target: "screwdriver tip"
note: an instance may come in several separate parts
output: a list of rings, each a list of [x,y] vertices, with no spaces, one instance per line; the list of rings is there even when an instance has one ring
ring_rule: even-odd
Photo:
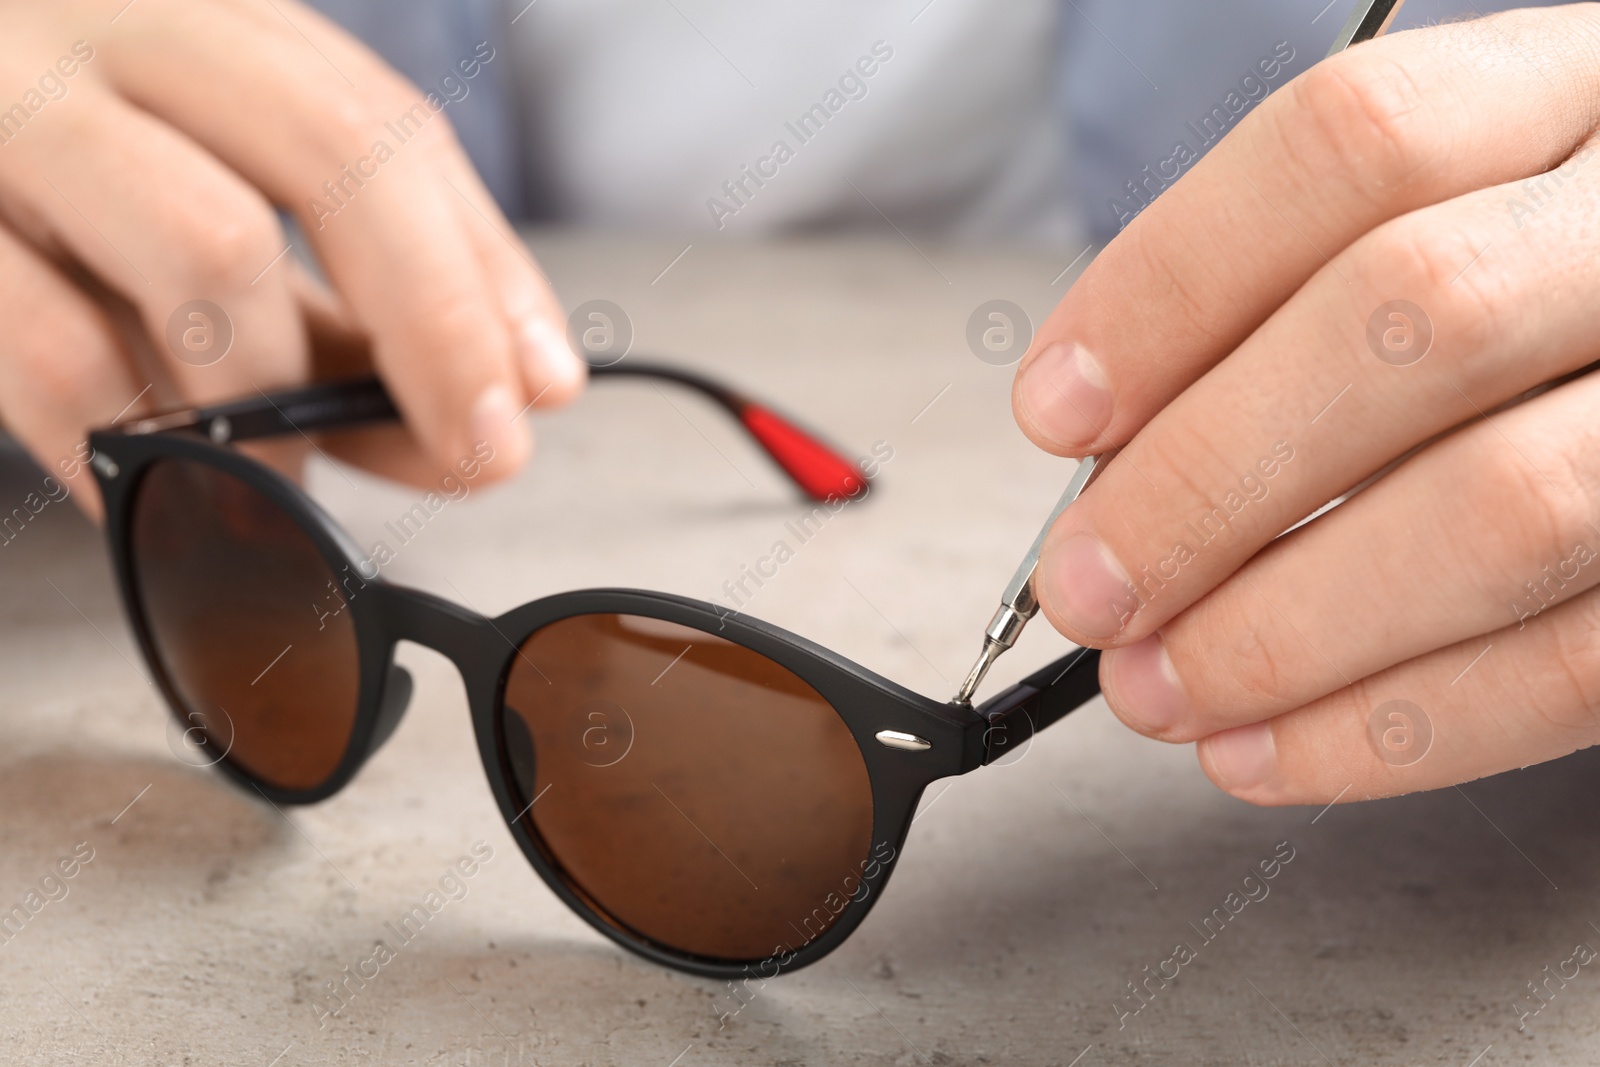
[[[986,637],[981,654],[955,696],[954,703],[961,704],[968,704],[989,669],[1004,649],[1002,645],[991,638]]]

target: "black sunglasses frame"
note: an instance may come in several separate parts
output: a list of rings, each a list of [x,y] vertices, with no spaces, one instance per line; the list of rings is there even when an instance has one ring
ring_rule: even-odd
[[[314,788],[290,791],[259,780],[224,757],[217,764],[227,776],[276,804],[311,804],[338,793],[396,730],[409,702],[412,680],[393,660],[397,643],[408,640],[438,651],[455,663],[465,685],[475,737],[493,797],[523,852],[548,887],[593,927],[625,948],[665,966],[715,979],[768,978],[814,963],[842,943],[869,914],[896,863],[924,788],[940,778],[967,773],[1020,749],[1028,738],[1098,694],[1098,651],[1080,648],[977,707],[941,702],[910,691],[802,637],[745,615],[676,595],[629,589],[592,589],[543,597],[492,619],[441,598],[361,574],[362,553],[350,536],[291,480],[218,441],[352,425],[394,417],[394,407],[375,381],[326,386],[135,422],[91,434],[92,468],[102,491],[113,567],[131,628],[168,706],[186,727],[184,701],[163,666],[144,613],[130,550],[133,507],[143,476],[162,459],[204,464],[239,480],[282,509],[310,538],[340,581],[353,622],[360,660],[358,710],[345,753],[330,776]],[[672,622],[734,642],[777,662],[811,685],[849,726],[868,770],[873,804],[873,864],[860,874],[859,884],[820,934],[797,945],[777,945],[766,960],[723,960],[687,954],[628,927],[576,889],[533,828],[530,807],[511,775],[500,727],[503,692],[519,647],[533,633],[558,619],[598,613],[624,613]],[[722,387],[697,376],[636,366],[629,373],[655,376],[709,392]],[[905,734],[927,744],[907,749]]]

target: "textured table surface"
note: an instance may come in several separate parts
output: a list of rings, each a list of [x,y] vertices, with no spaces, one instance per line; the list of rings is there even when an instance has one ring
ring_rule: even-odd
[[[1427,796],[1327,809],[1254,810],[1213,790],[1187,751],[1131,735],[1096,701],[1042,737],[1019,761],[931,788],[884,899],[852,940],[822,964],[765,986],[722,1027],[728,990],[629,957],[565,910],[521,858],[488,795],[454,669],[431,651],[401,649],[419,688],[399,733],[340,796],[308,810],[278,811],[170,753],[163,713],[121,619],[98,534],[66,505],[51,505],[0,551],[0,907],[19,901],[75,847],[94,856],[0,951],[0,1062],[48,1064],[680,1064],[1417,1064],[1594,1063],[1600,967],[1528,994],[1584,943],[1600,946],[1600,824],[1591,754]],[[682,243],[534,238],[568,307],[603,297],[624,307],[637,333],[635,351],[672,355],[771,398],[853,450],[893,446],[877,492],[839,515],[762,589],[749,611],[826,644],[900,682],[943,698],[969,663],[1000,586],[1071,469],[1032,451],[1009,420],[1009,370],[980,363],[966,347],[966,319],[980,302],[1006,297],[1041,319],[1073,275],[1048,256],[913,249],[888,230],[882,242],[692,248],[663,275]],[[389,576],[494,613],[548,592],[627,584],[712,599],[804,509],[758,454],[700,399],[639,384],[605,383],[568,411],[539,419],[539,461],[512,485],[480,491],[440,513],[387,569]],[[318,1029],[314,998],[481,839],[495,850],[463,899],[440,914],[327,1027]],[[324,466],[312,487],[365,544],[419,494]],[[1039,623],[995,673],[1005,682],[1065,647]],[[3,456],[0,489],[7,513],[40,477],[13,449]],[[1161,969],[1181,941],[1190,950],[1177,978],[1134,1000],[1128,986]],[[1250,867],[1293,854],[1233,915]]]

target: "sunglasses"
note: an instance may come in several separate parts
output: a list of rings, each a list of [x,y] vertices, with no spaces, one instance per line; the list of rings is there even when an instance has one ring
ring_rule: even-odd
[[[292,481],[230,446],[236,442],[332,430],[399,418],[381,383],[365,379],[129,421],[91,435],[92,466],[103,494],[113,566],[131,625],[156,683],[190,740],[203,744],[225,774],[277,804],[315,803],[341,790],[396,729],[410,700],[412,680],[393,660],[397,641],[413,641],[448,656],[464,679],[476,741],[494,798],[527,859],[556,894],[599,931],[638,955],[687,972],[714,978],[770,977],[820,960],[845,940],[871,910],[894,867],[927,785],[993,763],[1098,693],[1098,652],[1079,648],[977,707],[920,696],[796,635],[725,608],[667,593],[600,588],[548,596],[491,619],[440,598],[384,581],[350,536]],[[771,408],[706,378],[666,366],[632,363],[592,370],[595,381],[644,378],[694,389],[729,411],[808,497],[821,502],[861,496],[870,482],[862,469]]]

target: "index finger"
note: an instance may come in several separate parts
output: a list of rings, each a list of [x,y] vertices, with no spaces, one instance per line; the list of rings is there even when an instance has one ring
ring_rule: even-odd
[[[113,84],[195,137],[296,215],[358,326],[372,338],[374,356],[411,428],[435,460],[448,465],[487,443],[505,461],[494,468],[508,474],[527,456],[531,443],[518,415],[535,393],[564,373],[570,381],[581,377],[575,357],[552,346],[526,359],[523,344],[528,336],[563,337],[554,299],[529,261],[487,261],[474,228],[484,209],[466,200],[475,190],[453,185],[439,160],[457,151],[440,98],[424,97],[314,13],[284,0],[252,18],[204,5],[193,10],[193,32],[152,34],[135,48],[105,48]],[[132,35],[140,26],[136,9],[118,26]],[[196,81],[214,87],[210,98],[192,92]],[[529,320],[553,327],[531,335]],[[182,80],[170,78],[173,68],[188,72]],[[499,227],[510,228],[489,205]]]
[[[1242,471],[1268,478],[1293,455],[1279,429],[1316,420],[1314,401],[1333,395],[1325,379],[1356,359],[1367,308],[1388,278],[1416,283],[1423,268],[1395,252],[1404,241],[1348,238],[1339,233],[1344,248],[1259,329],[1217,293],[1216,329],[1179,347],[1169,369],[1138,347],[1119,348],[1119,356],[1149,376],[1129,379],[1146,396],[1182,391],[1119,455],[1084,498],[1056,524],[1042,555],[1037,589],[1043,609],[1057,628],[1079,643],[1112,647],[1145,637],[1223,580],[1273,537],[1432,433],[1467,416],[1437,404],[1390,423],[1393,432],[1370,432],[1284,477],[1267,502],[1229,523],[1226,539],[1205,532],[1212,501],[1228,501]],[[1588,9],[1522,13],[1520,43],[1481,25],[1451,53],[1432,49],[1412,36],[1406,78],[1419,97],[1449,102],[1411,135],[1421,143],[1410,186],[1388,180],[1376,195],[1344,205],[1356,217],[1396,216],[1374,231],[1377,237],[1444,213],[1432,227],[1449,236],[1466,231],[1456,216],[1497,192],[1463,192],[1442,205],[1402,210],[1422,196],[1411,185],[1438,196],[1492,171],[1520,178],[1571,152],[1600,119],[1600,79],[1594,74],[1593,44],[1600,40],[1600,20]],[[1263,246],[1235,237],[1216,246],[1217,271],[1193,256],[1173,275],[1172,284],[1204,288],[1253,270],[1276,302],[1283,285],[1250,262]],[[1235,174],[1295,167],[1291,156],[1243,131],[1218,149],[1216,171]],[[1213,198],[1180,200],[1194,227],[1204,230],[1213,216],[1241,210],[1222,186],[1197,182],[1191,187]],[[1513,99],[1547,117],[1496,148],[1479,150],[1479,130],[1515,125],[1504,101]],[[1279,206],[1288,217],[1324,218],[1323,232],[1334,233],[1344,215],[1320,209],[1307,184]],[[1168,310],[1156,302],[1154,310],[1128,319],[1128,333],[1179,329],[1191,304]],[[1125,298],[1102,290],[1073,326],[1111,337],[1105,308]],[[1364,157],[1356,153],[1325,180],[1332,193],[1362,187]],[[1110,260],[1133,287],[1152,284],[1146,263],[1123,256]],[[1543,75],[1519,80],[1521,58],[1542,33]],[[1265,248],[1288,270],[1313,267],[1292,243]],[[1253,332],[1235,351],[1214,353],[1215,338],[1226,328]],[[1177,257],[1191,256],[1196,244],[1181,237],[1176,220],[1161,215]],[[1341,72],[1340,79],[1390,77],[1397,57],[1379,54],[1378,74]],[[1147,574],[1162,594],[1156,603],[1141,595],[1132,576]],[[1460,318],[1495,320],[1462,292]],[[1435,140],[1439,128],[1456,129],[1464,152]],[[1405,45],[1405,34],[1367,47]],[[1248,289],[1235,304],[1265,299]],[[1186,521],[1200,524],[1200,534],[1186,533]],[[1463,159],[1459,168],[1432,162]],[[1192,542],[1214,547],[1196,555]],[[1340,58],[1358,60],[1361,48]]]
[[[1594,87],[1585,76],[1600,28],[1592,4],[1524,11],[1383,37],[1328,59],[1274,93],[1125,228],[1087,268],[1037,334],[1015,380],[1013,404],[1018,424],[1036,445],[1057,455],[1086,455],[1124,444],[1163,407],[1241,343],[1314,274],[1362,235],[1413,210],[1550,168],[1592,128]],[[1174,146],[1173,160],[1191,159],[1207,146],[1184,141]],[[1259,72],[1269,78],[1280,60],[1269,55]],[[1205,134],[1217,125],[1210,116],[1196,129]]]

